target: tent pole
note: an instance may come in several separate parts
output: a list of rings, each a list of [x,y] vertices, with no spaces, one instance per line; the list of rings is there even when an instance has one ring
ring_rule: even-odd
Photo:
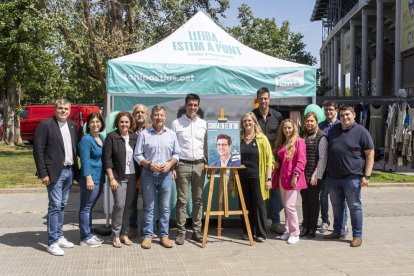
[[[105,185],[104,188],[104,200],[106,204],[103,205],[107,208],[105,210],[106,222],[106,227],[109,228],[110,226],[109,222],[110,218],[110,192],[109,185]],[[106,120],[106,131],[108,135],[110,128],[110,126],[109,128],[111,110],[113,105],[112,100],[113,96],[112,95],[111,97],[109,93],[107,93],[107,105],[106,109],[107,113]],[[105,184],[109,183],[108,178],[106,175],[106,182]]]

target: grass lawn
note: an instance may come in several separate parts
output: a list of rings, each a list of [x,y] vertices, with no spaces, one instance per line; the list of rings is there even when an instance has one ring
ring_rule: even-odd
[[[0,143],[0,188],[28,188],[43,187],[39,180],[35,174],[35,164],[33,158],[31,145],[19,146],[9,146],[3,143]],[[370,180],[371,183],[414,183],[414,176],[410,176],[393,173],[389,173],[374,171]]]
[[[370,180],[371,183],[414,183],[414,176],[405,175],[396,173],[389,173],[377,171],[373,171]]]
[[[35,174],[36,170],[34,160],[32,154],[32,145],[20,146],[10,146],[0,142],[0,188],[27,188],[40,187],[44,186],[40,182],[40,181]]]

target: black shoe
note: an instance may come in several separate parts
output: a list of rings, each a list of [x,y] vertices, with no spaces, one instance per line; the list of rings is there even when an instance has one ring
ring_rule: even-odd
[[[203,241],[203,236],[200,232],[196,231],[194,231],[192,237],[193,240],[200,243]]]
[[[307,235],[310,231],[311,230],[305,227],[300,231],[300,232],[299,236],[302,237]]]
[[[316,229],[314,230],[309,230],[309,231],[306,236],[307,238],[311,239],[315,238],[316,233]]]

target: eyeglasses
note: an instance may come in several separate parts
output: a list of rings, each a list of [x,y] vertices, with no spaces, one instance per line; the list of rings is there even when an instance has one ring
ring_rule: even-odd
[[[332,111],[330,112],[337,110],[334,108],[326,108],[323,110],[328,111]]]
[[[228,146],[228,144],[224,144],[223,142],[223,144],[219,143],[215,144],[218,146],[216,147],[224,147]]]

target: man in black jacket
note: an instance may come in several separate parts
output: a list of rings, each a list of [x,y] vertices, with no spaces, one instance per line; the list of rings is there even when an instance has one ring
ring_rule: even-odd
[[[279,127],[283,119],[281,113],[271,108],[270,107],[270,92],[267,87],[263,87],[257,90],[257,100],[259,105],[258,108],[252,111],[255,115],[262,130],[268,139],[270,144],[273,152],[275,149],[275,143],[277,138],[278,132]],[[285,227],[280,223],[280,213],[283,208],[283,204],[280,193],[280,189],[271,189],[270,192],[270,197],[268,203],[268,211],[270,211],[270,215],[272,222],[270,229],[275,232],[282,235],[285,231]]]
[[[71,186],[74,178],[76,178],[79,172],[77,158],[77,123],[67,119],[70,113],[71,103],[63,98],[55,102],[55,115],[52,117],[41,122],[36,129],[34,140],[33,153],[38,176],[41,180],[42,184],[46,185],[49,199],[47,221],[48,243],[47,251],[51,254],[57,256],[63,256],[65,252],[61,249],[74,247],[74,244],[66,240],[63,235],[64,208],[67,203]]]

